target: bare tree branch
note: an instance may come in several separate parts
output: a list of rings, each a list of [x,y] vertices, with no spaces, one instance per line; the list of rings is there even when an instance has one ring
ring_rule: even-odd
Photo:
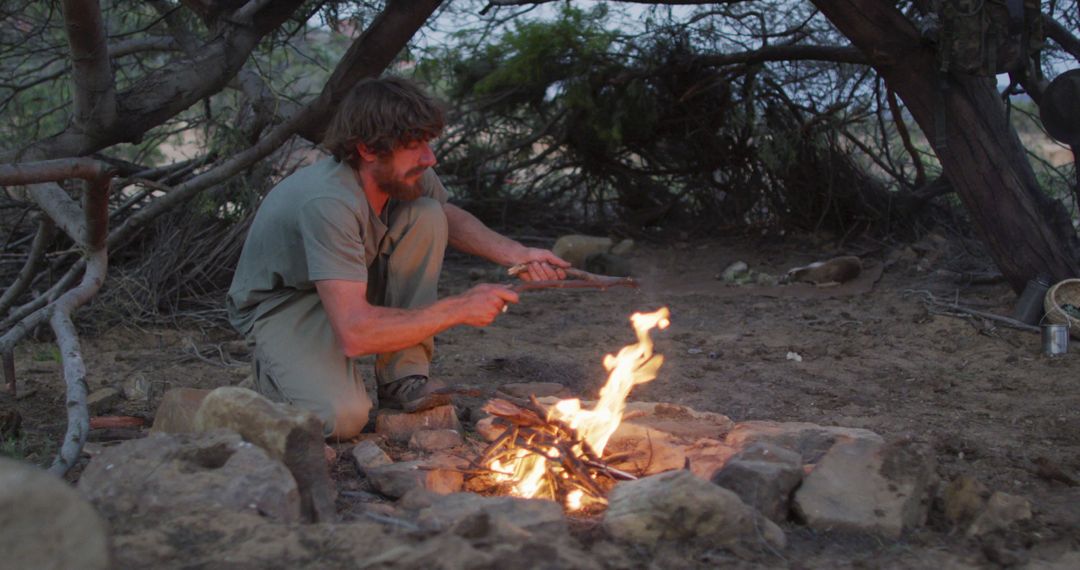
[[[58,134],[36,142],[25,148],[0,154],[0,162],[15,162],[19,159],[40,159],[87,155],[116,143],[139,141],[147,130],[160,124],[204,98],[221,90],[236,74],[261,39],[279,26],[302,4],[302,0],[280,0],[270,4],[254,16],[250,25],[231,25],[213,40],[198,49],[199,57],[183,66],[167,66],[144,76],[127,89],[116,96],[117,113],[125,120],[110,124],[108,128],[87,132],[70,128]]]
[[[98,0],[64,0],[63,8],[73,70],[74,98],[74,116],[75,128],[82,132],[110,128],[115,122],[117,115],[117,102],[113,74],[106,42],[106,36]]]
[[[45,254],[46,249],[54,237],[56,227],[48,216],[42,216],[39,222],[38,228],[24,264],[15,280],[4,292],[0,299],[0,315],[4,314],[14,303],[16,299],[28,289]]]
[[[865,56],[856,48],[852,46],[820,46],[798,45],[782,45],[778,46],[767,46],[756,50],[739,53],[723,54],[695,57],[693,62],[710,66],[720,66],[736,64],[748,64],[775,61],[826,61],[842,63],[861,64],[865,65],[869,63]]]
[[[1043,23],[1046,35],[1056,42],[1067,52],[1080,62],[1080,39],[1075,36],[1064,26],[1049,16],[1044,14],[1043,17]]]
[[[327,122],[335,107],[358,80],[379,74],[387,67],[415,33],[439,6],[443,0],[390,0],[382,12],[350,47],[337,66],[318,97],[304,111],[308,121],[299,134],[309,140],[316,142],[321,141]]]

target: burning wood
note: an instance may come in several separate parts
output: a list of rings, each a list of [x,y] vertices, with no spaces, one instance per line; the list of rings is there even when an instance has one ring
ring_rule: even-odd
[[[570,510],[577,510],[587,503],[606,504],[605,492],[598,480],[602,476],[610,480],[633,479],[632,475],[607,466],[602,457],[604,448],[622,420],[626,399],[633,386],[653,380],[664,358],[654,353],[649,331],[654,327],[665,328],[669,325],[667,308],[652,313],[636,313],[631,318],[639,342],[623,348],[617,356],[607,355],[603,364],[610,374],[594,409],[583,409],[579,399],[565,399],[546,409],[535,399],[517,404],[501,399],[492,400],[483,408],[507,427],[506,431],[490,445],[476,463],[492,471],[496,482],[508,485],[512,494],[524,497],[542,497],[560,501]]]

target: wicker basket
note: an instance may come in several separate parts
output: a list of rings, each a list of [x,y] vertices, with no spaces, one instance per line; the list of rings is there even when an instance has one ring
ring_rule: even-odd
[[[1065,313],[1060,306],[1067,304],[1080,307],[1080,279],[1066,279],[1052,286],[1047,292],[1044,298],[1044,307],[1046,314],[1042,322],[1053,324],[1068,324],[1071,336],[1080,340],[1080,319]]]

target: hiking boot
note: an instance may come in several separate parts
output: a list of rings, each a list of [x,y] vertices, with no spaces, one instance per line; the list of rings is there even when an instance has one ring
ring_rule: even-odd
[[[450,403],[451,399],[449,393],[438,393],[446,387],[443,382],[431,379],[423,375],[410,375],[378,387],[378,396],[380,408],[393,409],[401,409],[407,412],[413,412],[431,408]]]

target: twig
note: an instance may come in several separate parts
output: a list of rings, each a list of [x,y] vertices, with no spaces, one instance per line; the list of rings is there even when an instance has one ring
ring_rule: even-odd
[[[934,295],[927,291],[906,291],[906,293],[916,293],[921,294],[927,298],[923,301],[929,305],[957,312],[982,318],[1003,324],[1005,326],[1028,332],[1039,333],[1040,331],[1039,327],[1030,325],[1011,318],[962,306],[955,302],[949,303],[938,301]],[[958,317],[961,315],[953,315],[946,312],[939,312],[941,315]]]

